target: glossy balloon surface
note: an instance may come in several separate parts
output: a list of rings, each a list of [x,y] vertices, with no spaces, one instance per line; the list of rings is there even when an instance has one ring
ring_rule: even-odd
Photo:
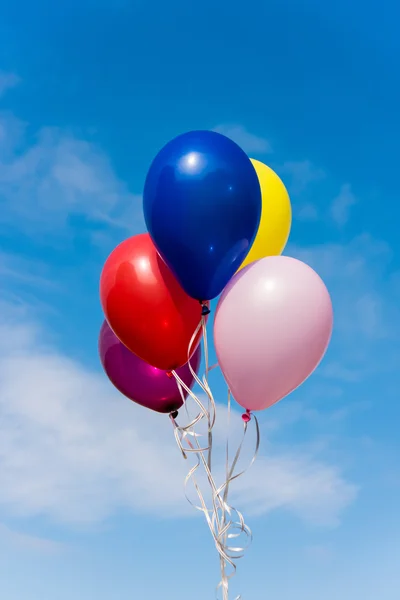
[[[143,198],[145,220],[150,234],[159,252],[185,290],[191,297],[201,300],[210,300],[219,294],[242,263],[250,249],[259,225],[261,212],[261,191],[257,175],[251,161],[240,147],[227,137],[213,131],[194,131],[182,135],[169,142],[154,159],[146,179]]]
[[[330,295],[324,283],[316,272],[306,264],[296,259],[285,256],[275,256],[264,258],[249,265],[234,276],[222,294],[217,307],[214,324],[214,342],[220,368],[235,399],[244,408],[250,410],[262,410],[274,404],[301,385],[320,363],[329,344],[333,325],[333,311]]]
[[[179,409],[183,402],[175,378],[168,376],[166,371],[161,370],[148,364],[127,349],[118,339],[105,320],[99,334],[99,352],[102,365],[106,374],[115,387],[124,395],[131,400],[141,405],[157,412],[166,413]],[[187,364],[177,370],[179,376],[190,389],[194,382],[194,378]],[[190,366],[197,373],[199,369],[201,360],[201,348],[199,344],[192,357]]]
[[[256,237],[250,250],[240,268],[242,268],[255,261],[268,256],[279,255],[283,252],[290,234],[292,215],[291,205],[289,195],[284,184],[278,175],[268,166],[256,160],[250,159],[258,175],[262,196],[262,210],[260,222]]]
[[[115,334],[126,347],[146,362],[162,370],[171,370],[179,368],[187,362],[189,344],[201,318],[201,307],[199,302],[188,296],[157,252],[148,234],[142,234],[127,239],[114,249],[106,261],[100,279],[100,296],[105,317]],[[200,341],[200,333],[191,349],[192,354]]]

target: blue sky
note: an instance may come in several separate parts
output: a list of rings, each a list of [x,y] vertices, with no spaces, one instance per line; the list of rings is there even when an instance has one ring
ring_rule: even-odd
[[[398,179],[400,48],[397,23],[400,9],[393,3],[382,4],[338,1],[333,5],[314,0],[235,3],[225,0],[203,3],[84,0],[3,3],[0,10],[0,592],[7,600],[80,598],[102,600],[124,600],[136,596],[180,600],[213,597],[219,566],[205,523],[187,506],[182,489],[185,467],[173,442],[168,420],[132,405],[111,389],[98,364],[97,337],[102,318],[98,298],[98,278],[104,260],[119,240],[143,230],[141,191],[150,160],[166,141],[185,130],[214,127],[237,140],[249,154],[278,170],[291,194],[294,218],[287,254],[298,256],[316,268],[331,291],[335,313],[334,337],[326,358],[313,377],[288,398],[261,416],[263,441],[259,460],[235,491],[235,503],[242,508],[254,533],[254,544],[240,564],[233,588],[247,600],[266,598],[292,600],[399,600],[400,507],[399,441],[400,277]],[[225,402],[222,380],[214,374],[213,384],[220,403]]]

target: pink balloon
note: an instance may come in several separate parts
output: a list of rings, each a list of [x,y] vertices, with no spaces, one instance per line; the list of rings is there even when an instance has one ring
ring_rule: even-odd
[[[299,260],[284,256],[265,257],[249,265],[234,276],[224,290],[217,307],[214,326],[214,341],[219,364],[234,398],[244,408],[251,411],[266,409],[297,388],[316,368],[325,354],[332,333],[333,315],[331,299],[325,284],[313,269]]]

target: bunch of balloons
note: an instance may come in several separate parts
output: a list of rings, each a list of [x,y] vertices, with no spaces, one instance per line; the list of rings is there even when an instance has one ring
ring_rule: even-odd
[[[193,131],[173,139],[158,153],[150,167],[144,186],[143,207],[148,233],[126,239],[109,256],[101,273],[100,293],[105,319],[100,335],[99,346],[102,365],[113,384],[124,394],[139,404],[160,412],[170,413],[178,410],[184,400],[172,375],[175,371],[189,390],[193,384],[201,362],[199,320],[209,312],[209,301],[220,295],[214,322],[214,342],[220,368],[236,401],[248,412],[266,409],[299,386],[314,370],[324,355],[332,332],[332,307],[329,293],[317,273],[301,261],[281,255],[289,236],[291,225],[291,208],[289,196],[279,176],[263,163],[249,158],[237,144],[221,134],[210,131]]]

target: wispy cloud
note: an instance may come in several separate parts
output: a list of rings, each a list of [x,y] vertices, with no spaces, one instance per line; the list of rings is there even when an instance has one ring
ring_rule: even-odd
[[[361,379],[366,381],[375,373],[383,368],[387,369],[398,360],[398,341],[400,333],[400,311],[396,296],[395,279],[390,277],[392,266],[392,252],[387,243],[364,233],[346,244],[324,244],[307,248],[289,246],[287,252],[311,265],[321,275],[332,295],[334,314],[334,330],[333,339],[342,359],[322,364],[319,372],[327,378],[349,383],[353,383]]]
[[[89,370],[52,346],[40,325],[31,318],[29,311],[2,306],[0,331],[0,509],[3,514],[19,518],[41,515],[63,522],[84,523],[100,521],[124,506],[134,511],[178,517],[195,514],[183,499],[182,484],[187,468],[176,447],[168,418],[137,407],[115,392],[104,376]],[[343,510],[355,497],[356,488],[344,479],[337,467],[299,449],[282,454],[269,447],[268,457],[262,457],[236,489],[240,505],[257,514],[280,508],[288,510],[305,519],[330,525],[337,522]],[[240,416],[235,413],[232,417],[240,422]]]
[[[0,197],[2,205],[0,224],[9,224],[31,234],[58,237],[61,230],[69,231],[73,229],[74,218],[85,218],[88,224],[97,225],[97,230],[113,227],[130,233],[142,230],[144,226],[139,195],[131,194],[115,174],[108,158],[97,146],[56,128],[45,128],[39,131],[33,144],[26,143],[24,124],[10,114],[0,114]]]
[[[323,463],[309,456],[289,454],[276,457],[261,457],[255,465],[250,477],[244,478],[240,483],[240,487],[248,501],[248,511],[252,514],[262,514],[274,509],[285,509],[302,518],[317,525],[337,526],[342,512],[357,496],[357,487],[344,481],[340,471],[336,468]]]
[[[242,125],[234,124],[222,124],[215,127],[214,130],[226,136],[236,142],[246,153],[251,155],[262,154],[267,154],[272,152],[271,144],[267,139],[263,137],[250,132]]]
[[[38,261],[34,261],[24,257],[9,253],[0,252],[0,280],[3,284],[2,291],[7,287],[25,285],[31,288],[37,288],[41,291],[48,290],[56,290],[60,288],[49,275],[49,270],[47,265]]]
[[[298,206],[295,212],[296,218],[301,221],[310,222],[314,222],[320,220],[328,221],[341,228],[347,224],[351,216],[351,208],[358,202],[353,192],[350,184],[345,184],[341,186],[339,193],[330,204],[327,202],[323,205],[318,206],[314,203],[308,201]],[[294,193],[299,193],[305,190],[310,183],[318,181],[322,179],[322,170],[319,177],[318,172],[314,173],[306,160],[304,171],[298,166],[292,172],[292,181],[291,188]],[[282,170],[286,170],[291,171],[287,167]],[[291,163],[298,165],[302,163]],[[326,191],[324,195],[326,199]]]
[[[382,308],[390,295],[379,294],[379,287],[383,292],[381,283],[388,271],[392,256],[391,250],[386,243],[365,234],[357,237],[347,244],[325,244],[309,248],[292,247],[291,252],[315,268],[328,284],[333,293],[337,303],[336,310],[336,329],[349,334],[361,334],[367,338],[379,339],[390,334],[387,321],[388,312]]]
[[[4,95],[7,90],[14,87],[20,83],[20,78],[16,74],[12,73],[5,72],[0,70],[0,99]]]
[[[350,210],[357,202],[356,198],[352,191],[350,184],[344,184],[341,188],[339,193],[333,201],[330,208],[330,215],[333,220],[337,225],[341,227],[347,224],[350,217]]]
[[[314,545],[309,545],[304,548],[305,555],[314,562],[318,563],[322,563],[326,564],[332,560],[334,554],[333,550],[331,546],[326,544],[325,545],[321,544],[316,544]]]
[[[296,194],[301,192],[311,183],[320,181],[326,177],[326,174],[324,170],[316,166],[310,160],[305,160],[301,161],[286,161],[279,169],[280,174],[285,175],[289,178],[289,186],[291,192]]]
[[[335,362],[329,362],[321,367],[319,372],[326,378],[333,379],[349,383],[359,382],[363,376],[363,371],[358,372],[351,369],[345,366]]]
[[[296,212],[296,218],[301,221],[310,222],[314,222],[318,220],[320,216],[318,210],[316,206],[310,202],[307,202],[299,207]]]
[[[31,535],[14,530],[0,523],[0,539],[4,538],[8,544],[15,546],[20,550],[27,550],[35,553],[50,554],[57,554],[65,550],[66,546],[59,542],[41,537]]]

